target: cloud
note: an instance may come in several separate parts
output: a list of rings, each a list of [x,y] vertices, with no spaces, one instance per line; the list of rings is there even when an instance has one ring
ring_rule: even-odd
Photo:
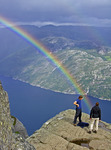
[[[65,24],[69,23],[70,24],[97,24],[98,26],[100,20],[102,24],[102,25],[109,26],[111,18],[111,0],[0,0],[0,14],[7,18],[11,19],[12,21],[19,22],[55,22],[55,24],[65,23]]]

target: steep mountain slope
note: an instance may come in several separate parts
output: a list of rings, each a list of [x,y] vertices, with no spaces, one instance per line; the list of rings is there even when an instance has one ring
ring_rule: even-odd
[[[23,50],[15,53],[9,57],[6,58],[0,62],[0,74],[10,76],[16,79],[18,79],[29,83],[33,85],[38,86],[52,90],[67,93],[76,93],[76,91],[69,81],[66,78],[57,66],[51,64],[51,62],[45,57],[39,53],[34,49],[30,47],[28,48]],[[90,95],[106,99],[111,99],[110,91],[111,89],[111,62],[110,60],[111,56],[111,52],[109,51],[103,55],[99,54],[98,52],[94,50],[86,51],[74,49],[70,50],[63,50],[54,52],[54,55],[56,55],[62,63],[69,70],[71,74],[77,81],[80,84],[84,91]]]
[[[75,79],[76,79],[86,93],[93,96],[106,99],[111,99],[110,91],[111,89],[111,46],[111,28],[100,27],[68,26],[55,26],[50,25],[39,28],[35,26],[20,26],[24,30],[28,31],[33,37],[39,40],[48,48],[51,53],[54,53],[67,68]],[[0,74],[12,77],[16,79],[22,80],[31,84],[56,91],[67,93],[76,93],[76,88],[74,88],[70,82],[57,67],[53,64],[45,57],[42,54],[32,47],[24,40],[19,36],[5,28],[0,30],[0,42],[1,40],[0,49]]]

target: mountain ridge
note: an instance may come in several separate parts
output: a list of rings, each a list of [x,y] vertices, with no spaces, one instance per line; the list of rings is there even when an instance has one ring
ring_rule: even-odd
[[[38,36],[41,42],[48,47],[49,51],[55,55],[69,71],[73,77],[75,77],[77,82],[78,82],[83,90],[90,95],[96,97],[103,99],[111,99],[110,93],[111,77],[110,79],[111,53],[111,47],[102,45],[95,40],[97,39],[92,40],[88,39],[89,35],[81,35],[87,37],[86,40],[77,40],[76,33],[83,34],[83,32],[86,32],[87,27],[83,27],[80,31],[75,30],[81,28],[81,27],[71,27],[71,30],[68,26],[63,28],[64,27],[47,26],[39,28],[31,26],[26,27],[24,26],[25,29],[30,31],[35,38]],[[10,54],[10,56],[7,52],[0,62],[0,74],[24,81],[36,86],[40,86],[40,87],[49,89],[55,91],[66,93],[76,93],[76,89],[70,84],[67,81],[60,69],[53,64],[52,64],[47,60],[47,56],[43,56],[41,52],[24,42],[25,46],[21,45],[16,48],[16,50],[13,49]],[[73,35],[74,32],[76,40],[69,38],[68,37]],[[12,37],[12,43],[8,42],[11,44],[14,43],[14,39]],[[84,38],[78,34],[80,39]],[[101,27],[99,30],[106,29]],[[67,29],[66,33],[63,29]],[[73,33],[69,33],[73,30]],[[15,44],[14,48],[17,45]]]
[[[15,55],[7,59],[1,63],[0,62],[1,71],[0,69],[0,74],[8,76],[7,75],[7,74],[15,79],[16,79],[30,83],[31,85],[38,86],[49,89],[55,91],[57,91],[65,93],[75,93],[74,87],[69,84],[65,76],[61,73],[60,68],[58,68],[54,65],[49,62],[46,57],[43,56],[34,49],[33,50],[29,48],[21,52],[15,53]],[[89,91],[89,95],[100,98],[105,99],[110,99],[110,69],[111,61],[106,61],[104,60],[100,57],[91,55],[84,51],[78,50],[62,50],[64,51],[55,52],[55,54],[59,59],[62,63],[70,72],[76,79],[76,80],[81,86],[86,93]],[[109,91],[105,88],[104,87],[108,87]],[[10,67],[8,67],[9,65],[10,63]],[[100,96],[103,95],[103,97]],[[15,62],[16,59],[16,64]],[[102,94],[105,93],[107,94]],[[103,88],[102,87],[103,84]]]

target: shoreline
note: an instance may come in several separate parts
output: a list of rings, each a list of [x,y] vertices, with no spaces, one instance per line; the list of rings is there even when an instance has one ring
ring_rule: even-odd
[[[48,88],[42,87],[40,85],[36,85],[32,84],[27,81],[25,81],[21,79],[16,78],[8,76],[1,75],[1,76],[6,77],[12,78],[13,80],[17,80],[22,82],[25,83],[26,83],[34,87],[37,87],[42,89],[51,91],[57,93],[65,94],[72,95],[80,95],[78,93],[74,92],[73,93],[63,92],[56,90],[52,90]],[[90,96],[94,98],[95,98],[106,101],[111,101],[111,99],[107,99],[100,97],[101,98],[97,97],[95,97],[87,94],[85,95]]]
[[[40,85],[36,85],[32,84],[27,81],[21,80],[23,79],[18,79],[10,77],[12,78],[12,79],[21,81],[22,82],[26,83],[32,86],[41,88],[42,89],[48,90],[54,92],[59,93],[73,95],[77,95],[75,94],[79,95],[79,94],[75,92],[73,93],[63,92],[55,90],[47,89],[49,88],[41,87]],[[111,101],[111,99],[106,99],[99,97],[101,98],[95,97],[93,98],[97,98],[101,100],[107,101]],[[85,95],[89,96],[94,97],[92,96],[87,94]]]

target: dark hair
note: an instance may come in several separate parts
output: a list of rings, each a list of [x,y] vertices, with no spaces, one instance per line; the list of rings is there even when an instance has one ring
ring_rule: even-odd
[[[96,102],[96,106],[99,106],[99,102]]]
[[[81,96],[80,94],[79,98],[83,98],[82,94]]]

